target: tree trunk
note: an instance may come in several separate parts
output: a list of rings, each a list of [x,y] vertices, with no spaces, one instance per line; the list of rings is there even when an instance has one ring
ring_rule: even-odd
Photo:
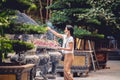
[[[2,53],[0,51],[0,66],[2,63]]]
[[[49,16],[48,17],[49,12],[47,8],[46,11],[46,20],[50,19],[48,18]],[[47,0],[47,6],[49,6],[49,0]]]
[[[43,9],[42,4],[42,2],[43,1],[39,0],[40,8],[40,18],[42,23],[43,23],[43,19],[42,10]]]
[[[52,16],[52,11],[50,10],[49,14],[49,18],[53,17]],[[52,5],[53,0],[50,0],[50,5]]]

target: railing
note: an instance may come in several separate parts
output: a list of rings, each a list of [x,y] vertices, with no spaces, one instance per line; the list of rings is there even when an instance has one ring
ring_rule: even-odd
[[[117,44],[117,40],[114,40],[110,39],[112,40],[107,39],[104,39],[100,40],[95,40],[95,47],[96,51],[98,49],[116,49],[114,50],[118,49]]]

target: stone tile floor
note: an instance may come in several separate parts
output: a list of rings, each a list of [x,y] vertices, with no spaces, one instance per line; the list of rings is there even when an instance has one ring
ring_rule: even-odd
[[[89,72],[87,77],[74,77],[74,80],[120,80],[120,61],[116,61],[110,60],[107,62],[107,67],[110,67],[110,69],[104,69],[96,70],[95,72],[93,71]],[[50,80],[64,80],[64,78],[57,75],[56,79],[47,79]]]

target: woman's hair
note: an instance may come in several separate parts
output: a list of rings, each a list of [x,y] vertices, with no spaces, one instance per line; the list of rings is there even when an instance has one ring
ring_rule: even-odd
[[[73,26],[69,25],[66,25],[66,27],[70,32],[71,36],[75,36],[74,35],[73,31],[74,32]]]

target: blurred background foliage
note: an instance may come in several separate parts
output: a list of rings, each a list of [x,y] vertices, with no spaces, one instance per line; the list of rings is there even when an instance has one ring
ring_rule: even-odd
[[[81,28],[86,29],[91,32],[95,32],[97,30],[99,34],[104,34],[106,36],[111,36],[111,35],[117,38],[119,37],[120,31],[120,13],[119,15],[120,9],[120,1],[118,0],[57,0],[53,2],[53,4],[47,7],[48,9],[52,10],[52,17],[50,18],[52,22],[56,25],[60,25],[61,27],[61,23],[63,26],[67,24],[76,25],[79,27],[83,27]]]

